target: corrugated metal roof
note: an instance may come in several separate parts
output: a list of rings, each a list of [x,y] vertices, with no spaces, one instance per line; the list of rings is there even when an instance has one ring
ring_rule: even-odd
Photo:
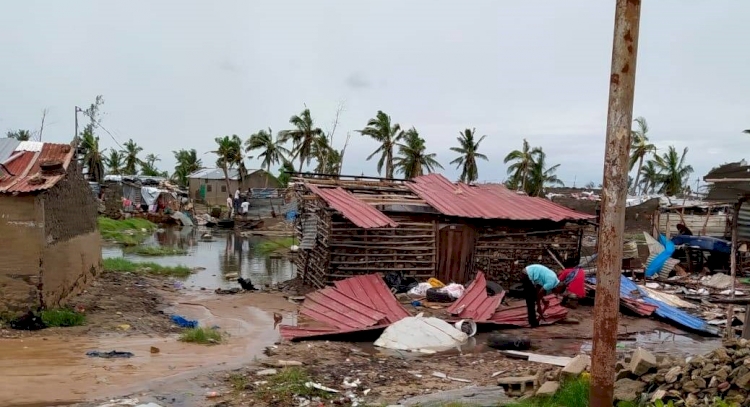
[[[205,168],[196,171],[190,174],[187,178],[196,179],[223,180],[225,179],[224,173],[221,168]],[[239,180],[239,169],[233,168],[228,170],[229,180]],[[247,169],[247,175],[251,175],[260,170],[258,169]]]
[[[461,183],[452,183],[442,175],[435,173],[415,178],[413,183],[406,183],[410,189],[430,205],[445,215],[468,218],[519,220],[550,220],[558,222],[568,220],[582,220],[591,219],[596,216],[577,212],[542,198],[530,197],[513,192],[501,185],[480,185],[472,186]]]
[[[41,174],[40,169],[41,163],[52,161],[59,161],[63,164],[63,168],[67,169],[73,156],[74,152],[71,146],[67,144],[42,143],[43,145],[40,151],[15,151],[13,155],[5,161],[5,167],[14,175],[6,174],[0,175],[0,193],[25,193],[49,189],[65,176],[64,172],[53,175]]]
[[[45,143],[37,141],[21,141],[14,151],[21,151],[38,152],[42,151],[42,149]]]
[[[480,322],[487,322],[500,325],[505,325],[521,327],[529,327],[527,306],[525,301],[517,301],[499,310],[487,321],[477,321]],[[566,318],[567,314],[567,309],[561,305],[559,297],[553,295],[545,297],[548,303],[543,315],[539,320],[540,325],[547,325],[555,323]]]
[[[283,325],[279,327],[283,338],[291,340],[349,333],[381,329],[409,315],[386,286],[381,277],[377,275],[362,275],[339,281],[335,284],[335,288],[325,288],[307,295],[300,312],[325,325],[321,327],[287,326]]]
[[[395,227],[399,225],[396,222],[372,206],[358,199],[348,192],[339,187],[335,188],[323,188],[308,183],[307,186],[311,191],[322,198],[332,208],[339,212],[357,226],[364,228]]]
[[[334,285],[337,289],[350,296],[358,299],[372,308],[386,314],[386,321],[389,323],[394,323],[410,315],[398,301],[380,276],[376,274],[368,274],[337,281]]]
[[[484,273],[478,272],[476,277],[472,283],[467,288],[462,296],[449,307],[445,310],[451,315],[459,319],[472,319],[476,321],[485,321],[490,319],[497,309],[504,297],[504,293],[498,294],[491,297],[487,295],[486,286],[486,279]]]
[[[13,138],[0,138],[0,163],[2,163],[10,157],[13,153],[17,147],[20,142]]]

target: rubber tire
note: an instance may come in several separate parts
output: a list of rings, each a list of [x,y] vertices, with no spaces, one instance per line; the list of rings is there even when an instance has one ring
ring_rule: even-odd
[[[435,288],[431,288],[426,291],[426,300],[430,302],[451,303],[456,300],[450,296],[447,292],[442,292]]]
[[[531,342],[528,338],[508,335],[504,334],[491,334],[487,339],[487,345],[493,349],[502,350],[527,350],[531,347]]]
[[[486,289],[488,296],[493,296],[501,293],[504,292],[504,288],[499,284],[492,281],[487,281],[486,284]]]

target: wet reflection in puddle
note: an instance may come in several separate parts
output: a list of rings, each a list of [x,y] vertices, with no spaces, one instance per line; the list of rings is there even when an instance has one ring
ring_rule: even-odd
[[[278,255],[259,253],[256,246],[260,243],[270,239],[265,237],[243,237],[230,231],[212,231],[212,239],[208,241],[200,238],[205,231],[194,228],[171,228],[157,231],[143,244],[156,246],[175,247],[186,250],[189,254],[178,256],[140,256],[125,252],[118,246],[103,247],[103,257],[124,257],[133,261],[151,261],[166,266],[183,265],[202,268],[186,280],[185,286],[189,288],[202,288],[210,289],[237,287],[236,276],[248,278],[256,285],[266,286],[276,284],[293,278],[296,274],[295,267],[289,259]]]

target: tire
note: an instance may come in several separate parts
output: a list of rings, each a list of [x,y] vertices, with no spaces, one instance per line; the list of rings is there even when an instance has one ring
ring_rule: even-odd
[[[502,334],[491,334],[487,340],[487,345],[493,349],[502,350],[529,350],[531,343],[528,338]]]
[[[505,291],[504,290],[503,287],[499,284],[491,281],[487,281],[489,282],[486,282],[486,289],[488,296],[493,296],[501,293]]]
[[[447,292],[442,292],[435,288],[431,288],[426,291],[426,300],[431,302],[450,303],[454,302],[456,300],[450,296]]]

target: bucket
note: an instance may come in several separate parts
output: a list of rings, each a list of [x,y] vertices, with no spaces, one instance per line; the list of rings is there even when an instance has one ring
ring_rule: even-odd
[[[476,323],[472,320],[460,320],[454,324],[455,328],[465,333],[470,337],[474,336],[477,332],[477,327]]]

